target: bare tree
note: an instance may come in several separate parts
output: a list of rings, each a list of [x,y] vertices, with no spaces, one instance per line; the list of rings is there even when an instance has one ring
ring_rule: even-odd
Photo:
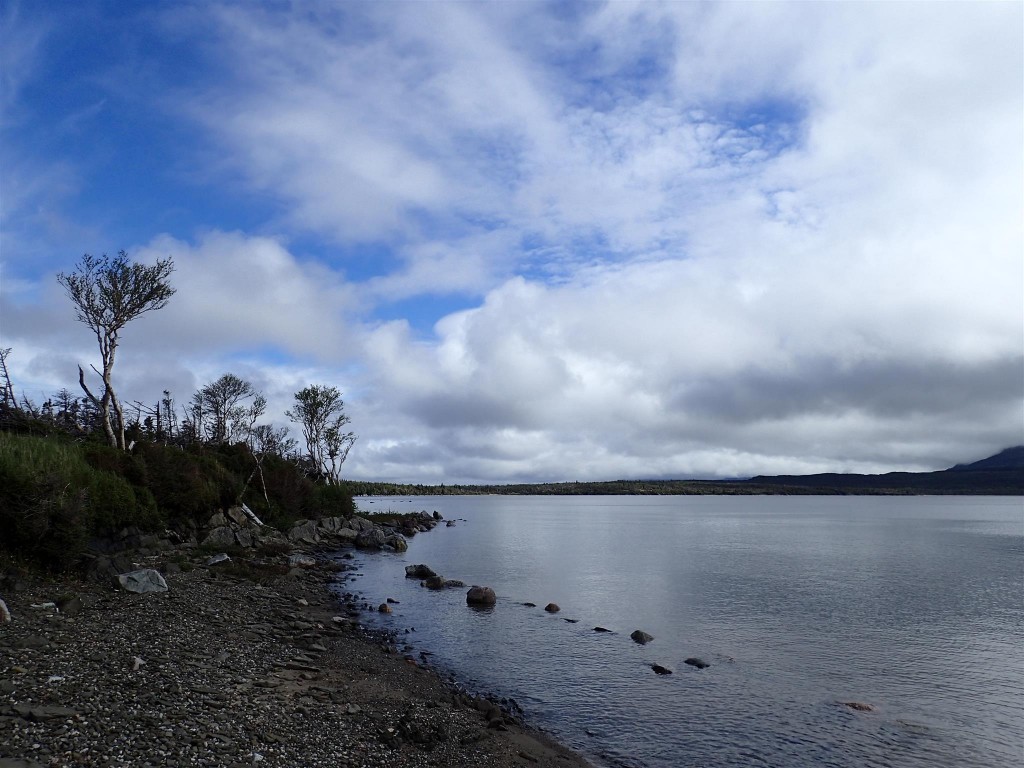
[[[77,319],[94,331],[100,350],[102,371],[92,368],[101,379],[103,388],[99,398],[86,385],[84,369],[79,365],[79,383],[88,398],[100,410],[104,430],[111,446],[125,448],[125,427],[123,410],[112,383],[112,373],[121,330],[129,322],[146,312],[163,308],[176,290],[167,282],[174,268],[171,257],[149,266],[130,261],[123,250],[114,258],[104,255],[100,258],[85,254],[72,273],[59,273],[57,278],[76,307]]]
[[[266,411],[266,400],[250,383],[228,372],[215,381],[205,386],[193,395],[190,415],[194,420],[197,434],[204,433],[209,441],[215,443],[227,443],[246,439],[256,420]],[[245,401],[251,398],[251,402],[246,406]]]
[[[328,483],[339,484],[341,467],[357,437],[353,432],[343,432],[344,428],[351,420],[344,412],[344,403],[340,393],[335,387],[316,385],[311,385],[294,394],[295,406],[285,414],[294,422],[301,425],[310,461],[326,479]]]
[[[0,402],[4,406],[12,408],[17,408],[17,402],[13,387],[7,367],[6,362],[13,348],[4,348],[0,350],[0,377],[2,377],[2,381],[0,381],[0,388],[2,388],[2,399]]]
[[[270,503],[262,468],[263,462],[267,455],[284,456],[295,448],[295,441],[288,436],[288,427],[276,428],[268,423],[250,427],[246,442],[255,463],[254,468],[247,479],[242,491],[239,495],[240,500],[256,475],[259,475],[260,482],[265,500],[269,509]]]

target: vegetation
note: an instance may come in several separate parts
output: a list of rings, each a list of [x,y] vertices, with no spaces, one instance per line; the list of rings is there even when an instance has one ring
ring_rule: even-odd
[[[287,414],[290,419],[301,426],[310,460],[328,483],[335,484],[340,482],[340,469],[357,437],[352,431],[345,432],[344,427],[351,421],[344,411],[344,404],[340,392],[334,387],[311,385],[294,394],[295,405]]]
[[[299,453],[286,428],[260,422],[268,402],[250,383],[228,372],[197,390],[180,413],[169,390],[150,403],[123,404],[114,389],[112,373],[122,328],[141,314],[164,307],[175,291],[168,282],[174,265],[170,257],[150,266],[133,263],[122,250],[116,258],[83,256],[74,271],[57,275],[76,309],[77,318],[94,332],[99,346],[102,370],[93,369],[103,385],[96,395],[86,383],[84,370],[79,365],[79,383],[86,396],[78,397],[64,387],[39,406],[23,395],[18,401],[7,366],[11,348],[0,349],[0,549],[55,567],[73,566],[92,539],[104,537],[130,526],[149,532],[172,527],[190,533],[216,511],[245,502],[264,522],[281,528],[300,518],[354,514],[352,495],[340,486],[340,470],[356,436],[341,429],[350,422],[338,389],[324,385],[309,385],[295,395],[297,406],[291,416],[302,423],[308,452]]]

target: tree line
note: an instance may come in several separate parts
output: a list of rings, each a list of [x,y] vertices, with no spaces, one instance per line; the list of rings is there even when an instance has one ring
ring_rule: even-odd
[[[91,364],[92,384],[81,364],[77,370],[81,396],[63,387],[39,405],[24,395],[17,399],[7,365],[12,348],[0,349],[0,425],[10,429],[32,425],[84,438],[100,436],[110,447],[129,452],[137,441],[150,441],[183,448],[204,445],[245,445],[254,462],[250,482],[261,478],[264,458],[271,455],[294,461],[307,476],[331,485],[340,484],[342,466],[358,437],[347,428],[350,422],[341,393],[334,385],[311,384],[296,392],[286,416],[301,429],[304,451],[287,428],[263,422],[268,400],[249,382],[228,372],[194,392],[186,403],[179,406],[167,389],[155,403],[123,402],[115,388],[114,368],[124,326],[145,313],[164,308],[177,290],[169,282],[175,267],[171,256],[150,266],[132,261],[123,249],[115,257],[84,255],[72,271],[56,275],[74,307],[77,320],[87,326],[95,338],[99,352],[99,367]]]

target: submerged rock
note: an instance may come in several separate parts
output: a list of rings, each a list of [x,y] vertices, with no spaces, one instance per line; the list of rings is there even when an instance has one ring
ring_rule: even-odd
[[[691,657],[684,660],[685,664],[695,667],[698,669],[704,669],[710,666],[710,664],[699,658]]]
[[[843,705],[856,711],[865,712],[871,712],[875,710],[874,706],[869,704],[855,701],[848,702],[842,702]]]
[[[651,669],[656,673],[660,675],[668,675],[673,674],[672,670],[658,664],[651,664]]]
[[[641,630],[637,629],[630,634],[630,638],[635,642],[642,645],[653,641],[654,637]]]

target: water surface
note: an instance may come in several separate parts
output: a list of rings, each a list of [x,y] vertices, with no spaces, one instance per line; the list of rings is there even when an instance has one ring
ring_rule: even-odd
[[[432,666],[453,673],[471,687],[516,698],[530,719],[602,764],[638,766],[934,766],[1019,767],[1024,759],[1024,512],[1020,497],[533,497],[487,496],[360,499],[364,511],[437,510],[457,524],[412,538],[407,554],[361,555],[360,574],[351,585],[375,603],[395,597],[394,614],[366,619],[398,631],[415,651],[429,651]],[[423,562],[449,578],[493,586],[500,598],[494,610],[468,609],[464,589],[433,593],[404,578],[404,565]],[[656,638],[643,647],[628,638],[635,628]],[[854,712],[838,702],[869,702],[875,712]],[[700,671],[683,663],[698,656],[712,665]],[[658,677],[649,667],[656,662],[675,674]],[[552,601],[562,612],[548,615],[541,608]],[[595,625],[612,629],[615,634],[594,633]]]

